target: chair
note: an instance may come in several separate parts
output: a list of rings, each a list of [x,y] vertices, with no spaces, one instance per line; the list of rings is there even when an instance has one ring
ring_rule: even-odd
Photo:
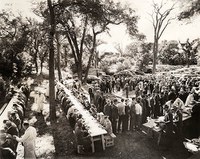
[[[116,135],[112,133],[113,134],[108,134],[104,136],[105,142],[105,146],[108,147],[114,146],[114,140],[116,137]]]

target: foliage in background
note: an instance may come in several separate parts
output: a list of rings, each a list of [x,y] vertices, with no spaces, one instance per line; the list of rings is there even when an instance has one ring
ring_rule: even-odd
[[[23,22],[22,17],[18,16],[19,17],[15,17],[12,13],[4,11],[3,10],[0,14],[0,72],[2,75],[4,77],[12,79],[14,83],[18,82],[18,81],[24,74],[22,73],[26,67],[26,63],[23,60],[23,56],[22,52],[23,52],[27,42],[29,31],[27,24]],[[27,71],[23,72],[26,73],[26,72]]]

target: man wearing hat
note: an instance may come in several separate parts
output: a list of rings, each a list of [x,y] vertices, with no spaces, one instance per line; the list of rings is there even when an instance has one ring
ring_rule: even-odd
[[[14,135],[14,137],[18,142],[22,142],[24,146],[24,159],[36,159],[35,148],[35,142],[37,134],[36,129],[34,127],[30,126],[28,121],[25,121],[23,124],[25,131],[25,132],[23,136],[19,138],[19,137]]]

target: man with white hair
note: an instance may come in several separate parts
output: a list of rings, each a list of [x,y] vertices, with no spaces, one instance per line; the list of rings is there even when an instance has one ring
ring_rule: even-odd
[[[25,132],[23,136],[21,137],[20,138],[14,135],[14,137],[18,142],[22,142],[24,146],[24,159],[36,159],[35,148],[35,142],[37,134],[36,129],[33,127],[29,125],[28,121],[25,121],[23,125],[25,130]]]

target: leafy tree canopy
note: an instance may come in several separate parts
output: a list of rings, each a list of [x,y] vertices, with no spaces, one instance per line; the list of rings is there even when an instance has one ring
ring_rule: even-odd
[[[180,14],[178,18],[180,19],[178,20],[180,20],[192,17],[193,16],[200,13],[200,0],[186,0],[182,2],[186,2],[184,4],[184,6],[188,6],[183,8],[185,8]]]

